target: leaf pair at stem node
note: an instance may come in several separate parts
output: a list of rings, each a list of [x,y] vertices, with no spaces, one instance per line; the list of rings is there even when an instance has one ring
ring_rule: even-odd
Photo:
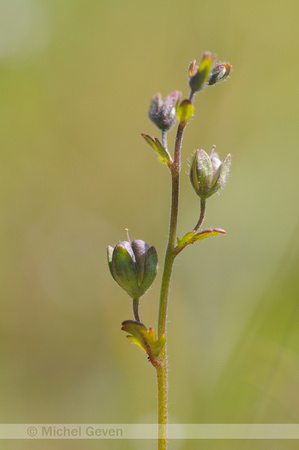
[[[165,335],[163,335],[157,340],[155,332],[152,328],[147,329],[143,323],[131,320],[127,320],[122,323],[122,330],[128,333],[127,337],[130,341],[134,343],[144,351],[148,356],[149,361],[151,362],[154,367],[158,366],[162,363],[159,360],[159,355],[165,344]]]

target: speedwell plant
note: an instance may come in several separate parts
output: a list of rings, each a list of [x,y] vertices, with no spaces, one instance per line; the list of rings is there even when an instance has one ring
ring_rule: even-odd
[[[158,445],[159,450],[167,450],[168,392],[167,353],[166,345],[167,337],[166,323],[170,284],[174,259],[189,245],[209,237],[225,234],[225,231],[219,228],[200,230],[205,217],[207,200],[225,186],[228,179],[231,162],[231,154],[227,155],[222,162],[214,147],[209,155],[202,149],[195,150],[190,165],[190,182],[200,201],[199,217],[193,229],[188,231],[182,238],[177,237],[177,231],[182,139],[187,124],[194,114],[194,99],[196,94],[207,87],[217,84],[227,78],[231,71],[232,67],[228,62],[215,63],[216,57],[209,52],[205,52],[198,66],[195,60],[191,62],[188,71],[190,93],[187,99],[181,100],[181,92],[173,91],[163,100],[160,93],[156,94],[151,101],[149,111],[149,116],[161,133],[160,140],[147,134],[141,134],[144,139],[158,155],[159,161],[167,166],[171,175],[171,189],[172,193],[168,242],[165,255],[160,295],[157,332],[145,326],[139,317],[139,300],[148,290],[154,281],[157,273],[158,258],[155,246],[150,246],[142,240],[131,241],[127,230],[127,240],[118,243],[114,248],[108,246],[108,262],[111,274],[114,279],[125,292],[131,297],[134,319],[122,322],[122,328],[127,334],[128,339],[138,345],[147,355],[148,359],[156,370],[158,390],[158,422],[159,426]],[[173,155],[169,152],[167,142],[167,132],[178,122]]]

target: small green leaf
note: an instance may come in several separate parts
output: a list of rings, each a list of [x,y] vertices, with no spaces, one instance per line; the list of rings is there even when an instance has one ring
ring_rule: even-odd
[[[142,133],[141,135],[157,154],[158,156],[158,160],[164,164],[169,165],[172,161],[172,160],[167,150],[165,149],[157,138],[154,139],[150,136],[146,134]]]
[[[146,134],[142,133],[141,135],[150,146],[157,152],[157,147],[155,142],[153,138],[150,136]]]
[[[164,163],[169,165],[172,161],[172,160],[168,152],[163,146],[160,141],[156,138],[155,137],[155,142],[157,147],[157,151],[159,155],[162,159]]]
[[[200,232],[193,236],[189,243],[193,243],[192,244],[197,241],[202,240],[206,238],[216,236],[220,234],[224,234],[226,233],[225,230],[217,228],[214,228],[210,229],[204,230]]]
[[[200,240],[202,240],[209,237],[216,236],[220,234],[225,234],[225,231],[221,229],[217,228],[214,228],[210,229],[204,230],[196,234],[194,230],[185,234],[182,239],[178,238],[177,239],[178,244],[172,252],[176,255],[182,251],[187,245],[192,244]]]
[[[143,351],[147,353],[148,348],[147,335],[148,331],[144,324],[140,322],[133,321],[131,320],[127,320],[122,323],[122,330],[130,334],[126,337],[132,342],[133,342],[140,347]]]
[[[195,233],[195,231],[192,231],[187,233],[182,237],[184,238],[177,238],[178,246],[177,246],[179,250],[186,245],[188,245],[188,244]]]
[[[149,359],[153,365],[158,365],[159,363],[157,359],[165,343],[165,337],[163,334],[157,341],[156,337],[155,332],[152,328],[147,329],[143,323],[131,320],[127,320],[122,323],[122,330],[128,333],[127,338],[141,348],[148,355]]]
[[[156,339],[156,335],[154,330],[151,328],[149,328],[147,336],[148,337],[148,341],[152,350],[153,350],[155,358],[157,358],[159,355],[165,343],[166,339],[165,335],[162,335],[159,340]]]
[[[179,121],[181,125],[186,125],[186,124],[190,119],[193,115],[194,111],[194,107],[192,103],[188,100],[184,100],[180,105],[177,112],[177,118]]]
[[[134,343],[145,352],[146,352],[146,350],[143,345],[143,344],[138,337],[134,336],[132,336],[128,335],[127,338],[133,343]]]

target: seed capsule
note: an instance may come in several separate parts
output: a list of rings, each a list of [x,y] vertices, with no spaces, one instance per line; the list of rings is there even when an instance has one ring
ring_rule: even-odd
[[[132,242],[127,241],[123,241],[116,245],[114,249],[110,246],[107,247],[108,262],[111,274],[114,279],[128,294],[133,299],[139,299],[149,288],[156,277],[158,261],[157,254],[155,247],[150,247],[148,244],[141,240],[136,240]]]

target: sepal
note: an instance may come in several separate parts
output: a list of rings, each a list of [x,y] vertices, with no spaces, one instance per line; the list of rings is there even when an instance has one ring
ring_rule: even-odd
[[[228,77],[232,70],[232,68],[231,64],[225,62],[223,63],[219,63],[211,70],[209,78],[207,82],[207,85],[213,85],[217,83],[222,81]]]
[[[107,255],[108,265],[111,275],[116,282],[113,272],[112,267],[112,257],[114,248],[112,246],[108,245],[107,248]]]
[[[215,59],[215,55],[213,55],[209,52],[205,52],[200,63],[198,67],[195,60],[191,63],[188,70],[189,82],[192,94],[203,89],[209,79],[210,73]]]
[[[154,246],[151,246],[147,251],[145,256],[144,265],[144,271],[141,283],[140,284],[140,289],[142,292],[146,292],[149,288],[153,282],[157,274],[158,260],[157,252]]]
[[[222,163],[218,155],[214,150],[214,146],[210,156],[203,150],[196,149],[191,162],[189,175],[191,184],[198,196],[202,199],[206,199],[224,187],[228,179],[231,163],[231,156],[229,153]]]
[[[137,270],[135,258],[132,248],[129,242],[125,241],[122,241],[115,247],[113,252],[112,259],[112,270],[114,278],[119,285],[127,292],[129,296],[133,299],[139,298],[141,296],[139,292]]]
[[[127,293],[133,300],[137,300],[146,293],[156,277],[158,264],[158,259],[155,247],[150,247],[147,243],[142,240],[135,240],[131,243],[128,235],[128,241],[123,241],[116,245],[114,249],[110,246],[107,247],[107,256],[109,269],[113,278]]]

